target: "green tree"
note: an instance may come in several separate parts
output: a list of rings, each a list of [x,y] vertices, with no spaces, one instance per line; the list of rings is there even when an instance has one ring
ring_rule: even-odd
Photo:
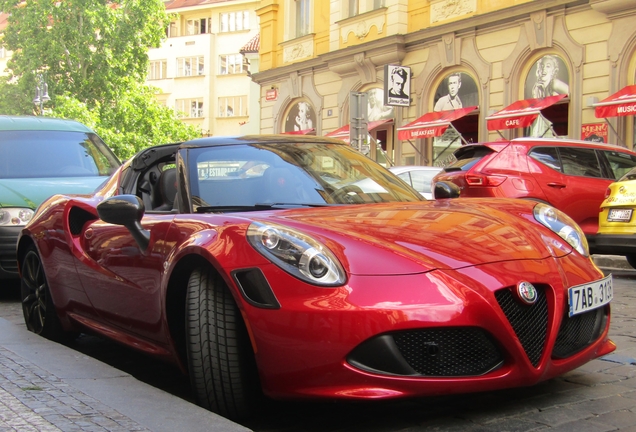
[[[90,124],[123,159],[136,151],[149,145],[183,140],[197,136],[201,132],[180,122],[172,110],[155,102],[152,90],[143,85],[148,67],[147,49],[159,46],[169,20],[162,0],[123,0],[116,2],[101,0],[0,0],[0,9],[10,14],[1,43],[14,53],[8,63],[9,76],[0,81],[0,112],[8,114],[30,114],[34,112],[33,99],[37,73],[45,73],[51,100],[47,105],[53,116],[71,118]]]

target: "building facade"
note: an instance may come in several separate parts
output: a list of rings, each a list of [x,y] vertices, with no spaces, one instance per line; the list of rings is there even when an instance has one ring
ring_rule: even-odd
[[[251,77],[260,87],[261,133],[280,133],[313,129],[319,136],[332,134],[352,123],[359,125],[361,110],[372,142],[365,150],[378,161],[396,164],[445,165],[453,150],[464,143],[525,136],[556,136],[580,139],[600,139],[633,148],[636,131],[633,114],[602,118],[596,117],[605,98],[636,82],[636,3],[625,0],[262,0],[256,12],[260,20],[260,71]],[[391,92],[404,92],[394,97]]]
[[[246,56],[240,53],[241,48],[250,42],[259,32],[258,18],[255,11],[259,5],[259,1],[237,0],[174,0],[166,2],[166,10],[174,17],[167,31],[167,37],[159,48],[149,50],[148,54],[150,62],[147,84],[159,89],[158,100],[167,106],[174,108],[184,122],[200,128],[203,135],[237,135],[241,133],[255,133],[259,131],[258,112],[254,112],[254,105],[250,106],[250,88],[254,85],[249,75],[249,64]]]
[[[11,56],[11,52],[1,45],[0,46],[0,76],[4,76],[8,75],[6,71],[7,63]],[[8,23],[8,14],[0,12],[0,34],[2,34]]]

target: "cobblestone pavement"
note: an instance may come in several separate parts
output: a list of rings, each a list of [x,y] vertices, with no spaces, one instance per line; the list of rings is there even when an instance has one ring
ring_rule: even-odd
[[[147,431],[147,429],[109,407],[66,384],[59,378],[46,372],[6,349],[0,348],[0,419],[0,430],[7,431]]]
[[[15,287],[7,287],[7,282],[3,281],[0,292],[0,432],[16,431],[20,432],[43,431],[86,431],[90,432],[107,431],[117,432],[132,431],[182,431],[249,432],[247,428],[231,422],[193,404],[160,391],[148,391],[148,386],[125,372],[121,372],[80,353],[32,334],[25,329],[19,297],[19,290]],[[65,366],[41,359],[48,356],[55,357],[72,364]],[[8,328],[17,332],[13,339],[5,334]],[[46,364],[46,368],[40,367],[35,363]],[[122,350],[125,355],[130,354],[129,350]],[[134,419],[142,419],[142,424]]]

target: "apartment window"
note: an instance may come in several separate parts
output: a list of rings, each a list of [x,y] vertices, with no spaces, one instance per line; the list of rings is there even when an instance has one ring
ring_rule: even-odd
[[[219,97],[219,112],[218,117],[247,116],[247,96],[237,96],[233,97]]]
[[[219,67],[220,65],[219,74],[223,75],[230,74],[237,74],[245,72],[247,69],[244,56],[240,54],[231,54],[229,55],[224,55],[220,56]]]
[[[8,55],[7,51],[4,47],[0,46],[0,59],[2,58],[6,58]]]
[[[307,35],[311,32],[311,0],[293,0],[293,4],[295,8],[295,12],[294,16],[295,20],[295,24],[294,28],[295,32],[295,37],[301,37]]]
[[[177,77],[184,77],[191,76],[204,75],[204,56],[199,56],[197,57],[186,57],[177,59]]]
[[[179,36],[178,33],[177,26],[176,22],[170,22],[170,23],[167,29],[166,30],[166,35],[169,39],[171,37],[175,37]]]
[[[175,105],[175,109],[177,113],[182,115],[187,118],[199,118],[204,117],[203,106],[203,102],[202,98],[191,98],[187,99],[177,99]]]
[[[239,12],[220,13],[220,32],[232,32],[246,30],[250,30],[249,19],[249,11],[237,11]]]
[[[210,32],[210,18],[199,18],[195,19],[190,19],[186,20],[186,35],[192,35],[205,34]]]
[[[381,8],[385,6],[384,0],[344,0],[347,2],[347,6],[344,10],[348,11],[347,17],[352,17],[373,10]]]
[[[148,80],[154,80],[163,79],[167,78],[167,60],[155,60],[150,62],[149,67]]]

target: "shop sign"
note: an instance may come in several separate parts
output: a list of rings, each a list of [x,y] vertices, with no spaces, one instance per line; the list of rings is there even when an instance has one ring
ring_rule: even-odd
[[[278,92],[277,89],[273,88],[275,89],[268,89],[266,92],[266,98],[265,96],[266,101],[276,101],[278,96]]]
[[[608,143],[608,123],[595,123],[593,124],[586,124],[582,125],[581,134],[581,139],[587,141],[603,143]]]

